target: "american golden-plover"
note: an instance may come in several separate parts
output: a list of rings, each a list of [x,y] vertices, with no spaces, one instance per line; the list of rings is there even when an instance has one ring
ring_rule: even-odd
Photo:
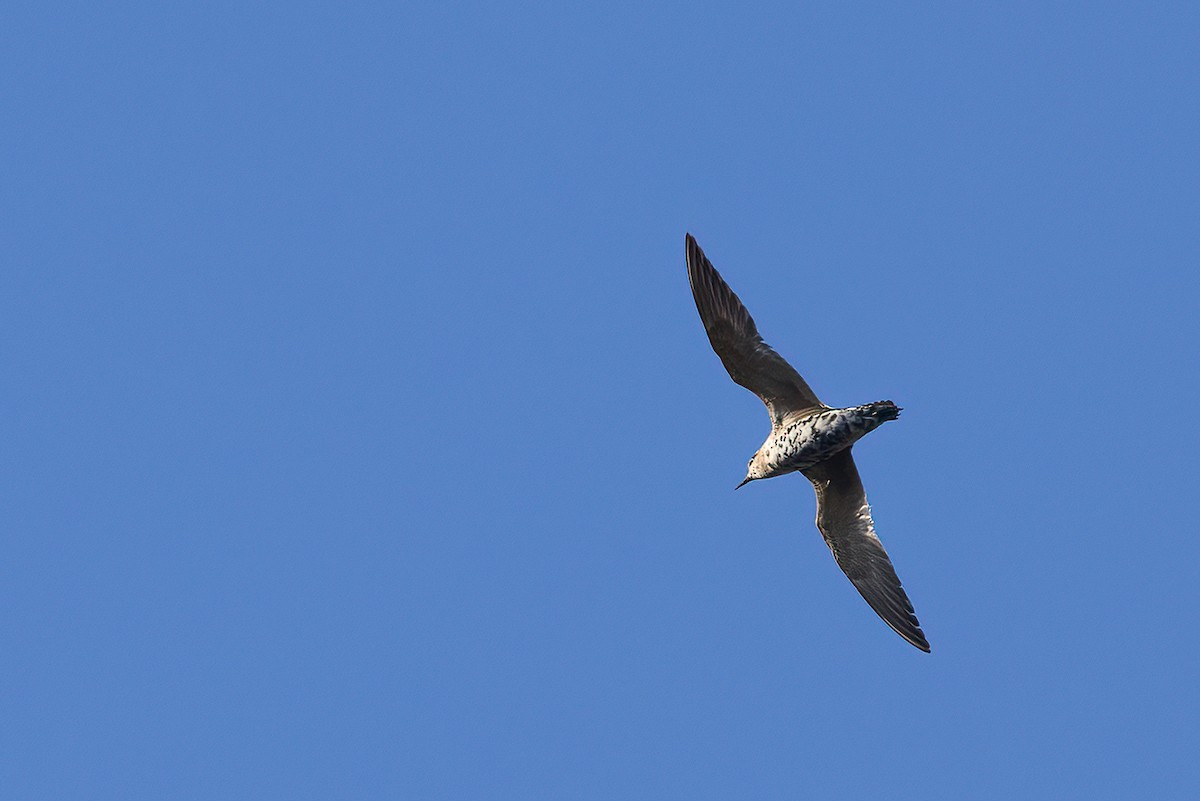
[[[800,471],[815,487],[817,503],[816,523],[839,566],[875,612],[906,641],[927,653],[931,649],[887,554],[875,532],[865,491],[851,453],[852,445],[871,430],[899,416],[900,409],[890,399],[848,408],[832,408],[821,402],[799,373],[763,341],[749,312],[711,264],[690,233],[686,237],[686,258],[689,279],[696,305],[713,348],[734,381],[757,395],[766,405],[772,423],[771,433],[749,462],[746,477],[740,484]]]

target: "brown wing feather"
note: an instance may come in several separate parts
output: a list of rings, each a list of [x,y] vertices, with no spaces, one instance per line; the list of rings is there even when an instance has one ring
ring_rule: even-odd
[[[825,407],[798,372],[763,341],[751,316],[739,299],[714,268],[692,236],[688,234],[686,238],[686,255],[689,280],[697,308],[713,348],[734,381],[753,392],[767,405],[773,424],[777,424],[785,417]]]
[[[871,607],[886,623],[911,644],[929,653],[930,648],[907,596],[888,556],[875,532],[863,484],[848,448],[802,473],[813,483],[817,497],[817,525],[838,564]]]

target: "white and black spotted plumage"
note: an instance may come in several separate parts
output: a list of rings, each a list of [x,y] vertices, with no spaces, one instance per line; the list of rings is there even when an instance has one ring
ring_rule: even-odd
[[[931,651],[909,600],[875,531],[864,489],[851,454],[852,445],[867,432],[898,416],[900,409],[889,400],[843,409],[831,408],[822,403],[801,376],[762,339],[748,311],[710,263],[690,233],[686,237],[686,257],[690,286],[712,347],[735,382],[755,393],[766,404],[772,423],[771,433],[750,462],[744,483],[799,471],[813,483],[817,498],[817,525],[840,567],[875,612],[908,642],[926,652]]]

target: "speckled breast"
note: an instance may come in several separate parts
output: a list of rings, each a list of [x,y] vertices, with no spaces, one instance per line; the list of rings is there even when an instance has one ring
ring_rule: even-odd
[[[831,409],[813,414],[775,430],[763,448],[771,476],[806,469],[834,455],[852,444],[881,423],[868,405],[843,409]]]

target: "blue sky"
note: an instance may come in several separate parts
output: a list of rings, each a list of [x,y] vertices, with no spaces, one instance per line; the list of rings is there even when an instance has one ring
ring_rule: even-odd
[[[8,4],[0,19],[0,185],[3,525],[0,565],[0,783],[18,799],[409,798],[413,799],[1196,798],[1198,545],[1195,532],[1200,256],[1200,13],[1193,4],[1037,3],[1009,4],[332,4]],[[894,398],[906,413],[855,448],[878,525],[934,649],[925,656],[888,631],[845,581],[815,529],[812,489],[796,475],[732,491],[769,424],[758,400],[731,382],[710,350],[687,288],[683,232],[692,231],[777,347],[831,405]]]

